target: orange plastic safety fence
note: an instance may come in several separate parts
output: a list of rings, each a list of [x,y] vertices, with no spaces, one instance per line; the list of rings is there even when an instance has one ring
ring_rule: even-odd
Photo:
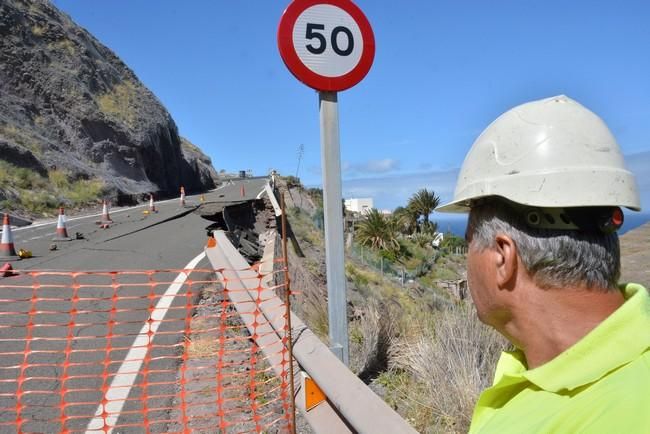
[[[27,271],[10,278],[0,279],[0,432],[33,433],[132,433],[205,433],[286,432],[290,430],[292,408],[288,388],[288,357],[286,346],[285,306],[281,303],[270,311],[259,308],[273,296],[260,283],[256,292],[230,288],[228,280],[210,270],[165,270],[161,271],[81,272]],[[283,290],[281,284],[271,289]]]

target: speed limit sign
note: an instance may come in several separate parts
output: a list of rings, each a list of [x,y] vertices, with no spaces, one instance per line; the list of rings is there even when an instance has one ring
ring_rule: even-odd
[[[288,68],[300,81],[319,91],[340,91],[350,88],[362,80],[370,69],[374,58],[375,48],[374,36],[370,24],[361,10],[350,0],[294,0],[286,9],[281,19],[278,32],[278,44],[281,56]]]
[[[349,362],[349,341],[347,319],[345,260],[343,228],[340,148],[337,92],[353,87],[366,76],[373,62],[375,50],[374,36],[368,20],[359,8],[350,0],[293,0],[282,15],[278,31],[278,46],[282,59],[294,76],[307,85],[319,91],[319,104],[321,135],[321,164],[323,179],[323,204],[325,235],[325,249],[330,349],[346,366]]]

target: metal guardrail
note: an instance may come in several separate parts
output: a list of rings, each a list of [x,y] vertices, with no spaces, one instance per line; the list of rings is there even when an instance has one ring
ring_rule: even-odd
[[[260,192],[260,196],[264,193],[266,193],[274,209],[275,216],[278,217],[282,215],[282,209],[279,204],[276,196],[269,182],[268,181],[265,185],[263,192]]]
[[[298,365],[297,369],[303,370],[314,380],[326,395],[327,400],[309,411],[305,409],[302,387],[296,383],[296,405],[316,432],[329,434],[336,433],[416,433],[414,429],[342,363],[296,315],[291,313],[293,341],[293,355]],[[269,234],[265,250],[265,256],[258,272],[252,269],[222,231],[215,231],[216,246],[206,248],[206,253],[215,271],[229,270],[225,278],[233,288],[247,288],[250,301],[258,300],[260,312],[274,330],[281,331],[286,319],[278,314],[284,307],[284,303],[274,292],[271,276],[273,272],[275,233]],[[270,361],[281,350],[283,333],[256,329],[251,334]],[[250,316],[241,318],[250,330],[256,323]],[[240,291],[232,292],[241,295],[247,293]]]

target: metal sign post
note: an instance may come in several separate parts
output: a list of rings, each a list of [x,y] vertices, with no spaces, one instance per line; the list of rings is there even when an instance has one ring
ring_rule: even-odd
[[[324,212],[328,299],[329,334],[331,349],[345,364],[349,364],[346,282],[344,263],[344,246],[339,128],[337,92],[350,88],[363,79],[372,65],[375,50],[374,37],[371,26],[362,11],[351,0],[293,0],[283,14],[278,31],[278,46],[283,60],[288,68],[300,81],[319,91],[319,101]]]
[[[321,133],[321,152],[325,234],[326,273],[328,292],[328,311],[330,348],[344,364],[349,365],[349,351],[348,336],[346,282],[344,258],[344,242],[342,204],[341,168],[337,92],[319,92],[320,129]]]

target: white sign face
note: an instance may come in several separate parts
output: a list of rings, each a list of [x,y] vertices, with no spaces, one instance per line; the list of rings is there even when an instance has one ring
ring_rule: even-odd
[[[293,45],[299,58],[304,65],[314,73],[327,77],[340,77],[350,72],[359,64],[363,50],[363,38],[359,26],[349,13],[338,7],[327,4],[318,4],[305,9],[297,18],[293,31]]]

